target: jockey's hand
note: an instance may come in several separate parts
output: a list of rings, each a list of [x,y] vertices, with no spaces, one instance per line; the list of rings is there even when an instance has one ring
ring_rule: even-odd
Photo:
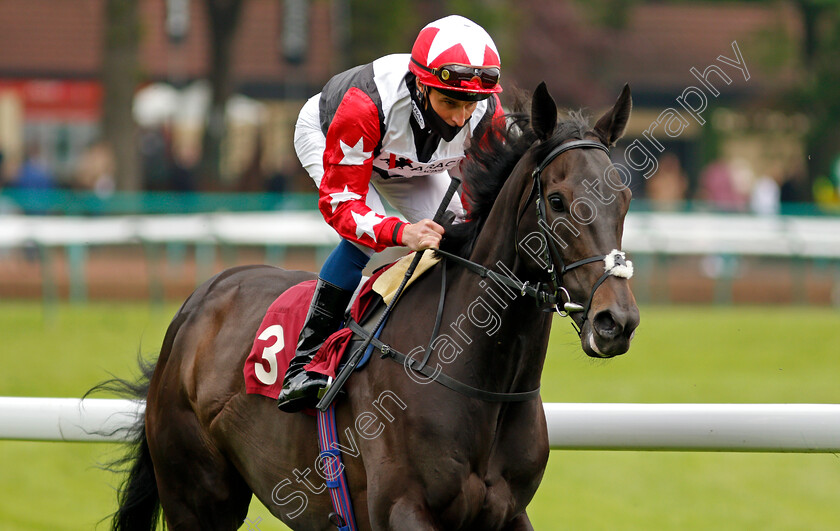
[[[432,248],[438,248],[444,231],[442,226],[429,219],[424,219],[416,223],[407,225],[403,228],[402,239],[403,245],[415,251]]]

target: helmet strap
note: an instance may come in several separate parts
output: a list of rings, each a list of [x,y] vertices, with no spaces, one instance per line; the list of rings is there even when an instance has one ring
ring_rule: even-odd
[[[431,103],[431,99],[429,95],[430,87],[417,80],[417,91],[422,117],[422,121],[421,128],[428,128],[440,135],[443,140],[447,142],[451,142],[464,126],[450,126],[435,110]],[[417,120],[419,125],[421,120]],[[433,90],[440,90],[436,88]]]
[[[429,88],[424,84],[418,80],[417,80],[416,84],[417,88],[418,98],[417,98],[423,110],[426,111],[430,104],[429,100],[428,95]]]

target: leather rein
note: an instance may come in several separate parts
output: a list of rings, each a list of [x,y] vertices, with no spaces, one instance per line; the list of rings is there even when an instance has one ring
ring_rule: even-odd
[[[533,184],[524,208],[534,197],[541,231],[546,241],[542,258],[549,266],[550,283],[539,283],[521,282],[510,273],[499,273],[477,263],[445,251],[435,250],[437,254],[462,266],[472,272],[518,291],[521,296],[529,296],[535,299],[538,305],[549,305],[548,311],[556,311],[562,318],[576,312],[584,312],[584,323],[587,318],[596,290],[610,276],[620,276],[628,279],[632,272],[632,263],[625,261],[624,252],[613,250],[609,254],[594,256],[565,264],[553,238],[549,233],[541,178],[541,174],[549,164],[561,154],[573,149],[600,149],[609,155],[609,149],[599,142],[588,140],[575,140],[561,144],[552,150],[532,172]],[[446,282],[446,268],[444,264],[441,291],[434,328],[423,359],[419,361],[398,351],[380,340],[374,335],[376,331],[370,333],[352,319],[348,325],[354,333],[366,339],[370,336],[370,344],[381,352],[382,359],[388,357],[410,369],[426,376],[431,380],[468,397],[494,402],[517,402],[531,400],[539,396],[540,388],[523,392],[492,392],[469,386],[442,373],[439,367],[433,370],[427,364],[432,352],[432,346],[438,335],[443,311]],[[605,261],[605,271],[594,285],[585,306],[572,302],[569,293],[562,284],[564,274],[578,267],[601,261]],[[582,331],[572,322],[579,335]]]

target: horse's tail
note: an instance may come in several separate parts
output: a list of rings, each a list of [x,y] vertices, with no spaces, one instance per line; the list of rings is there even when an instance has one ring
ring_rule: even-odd
[[[118,493],[119,507],[112,517],[112,530],[117,531],[147,531],[156,529],[161,512],[160,501],[156,483],[155,474],[144,429],[140,429],[133,448],[124,458],[132,462],[128,477],[121,486]]]
[[[125,428],[130,447],[124,455],[106,464],[103,468],[116,473],[128,473],[118,489],[118,510],[111,515],[111,528],[115,531],[148,531],[156,529],[160,519],[161,509],[153,465],[146,436],[145,425],[145,414],[141,414],[132,426]],[[150,380],[155,368],[155,362],[139,358],[140,376],[136,381],[117,378],[113,378],[99,384],[87,392],[85,396],[95,392],[106,391],[129,399],[142,400],[147,397]]]

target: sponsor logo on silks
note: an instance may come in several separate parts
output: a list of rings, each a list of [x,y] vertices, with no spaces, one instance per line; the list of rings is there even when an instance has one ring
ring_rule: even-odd
[[[412,113],[418,124],[421,129],[425,129],[425,121],[422,115],[422,113],[417,104],[414,100],[411,101]]]
[[[405,157],[390,153],[383,153],[374,160],[374,166],[387,171],[388,176],[399,177],[409,177],[413,175],[430,174],[439,173],[453,168],[460,162],[461,157],[445,159],[427,163],[415,162]]]
[[[407,167],[411,168],[413,164],[413,161],[407,158],[402,156],[398,157],[395,154],[391,153],[388,159],[388,165],[389,169],[399,168],[398,169]]]

